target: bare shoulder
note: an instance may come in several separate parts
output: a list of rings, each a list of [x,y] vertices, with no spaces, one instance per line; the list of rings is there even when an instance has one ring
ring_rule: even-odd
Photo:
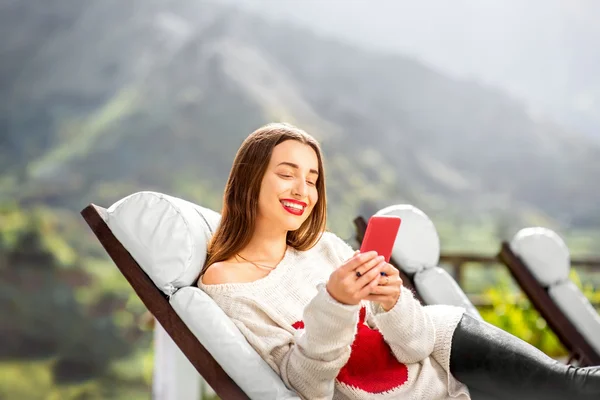
[[[223,284],[226,283],[234,282],[236,276],[234,264],[230,262],[226,261],[222,261],[210,265],[201,278],[201,283],[207,285]]]
[[[225,261],[217,262],[208,267],[201,279],[201,283],[205,285],[212,285],[232,283],[248,283],[264,277],[265,273],[261,271],[257,271],[250,263],[241,263],[227,260]]]

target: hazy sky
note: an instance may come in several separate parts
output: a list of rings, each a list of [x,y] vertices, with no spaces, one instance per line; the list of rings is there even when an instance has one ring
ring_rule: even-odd
[[[588,0],[374,0],[226,0],[231,3],[243,4],[267,16],[296,21],[320,31],[366,46],[402,52],[450,75],[474,79],[500,87],[525,101],[534,109],[542,108],[549,113],[581,113],[583,118],[590,113],[595,114],[600,106],[600,64],[600,1]]]

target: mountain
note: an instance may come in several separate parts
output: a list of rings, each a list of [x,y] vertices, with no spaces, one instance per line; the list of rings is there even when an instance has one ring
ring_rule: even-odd
[[[600,62],[600,26],[596,21],[600,11],[600,3],[593,0],[581,0],[570,2],[559,0],[490,0],[483,2],[468,0],[425,0],[417,2],[408,0],[382,0],[375,2],[353,2],[351,6],[341,8],[337,2],[320,1],[286,2],[267,0],[223,0],[259,13],[267,18],[294,22],[311,29],[364,47],[411,55],[447,74],[457,77],[476,79],[496,86],[525,102],[531,111],[558,121],[562,124],[600,139],[600,79],[596,71]]]
[[[282,119],[300,125],[322,141],[326,159],[332,228],[348,232],[354,215],[396,202],[410,202],[430,213],[476,220],[485,216],[510,213],[520,225],[535,218],[565,226],[600,227],[600,188],[593,184],[600,172],[600,144],[590,139],[528,114],[524,105],[499,90],[470,80],[450,78],[407,56],[360,48],[282,21],[270,21],[236,7],[197,0],[145,0],[88,2],[58,0],[29,2],[0,0],[0,52],[7,61],[0,68],[0,200],[15,199],[22,204],[38,204],[78,210],[90,202],[105,205],[138,189],[155,189],[185,197],[218,209],[223,186],[237,148],[247,134],[265,122]]]

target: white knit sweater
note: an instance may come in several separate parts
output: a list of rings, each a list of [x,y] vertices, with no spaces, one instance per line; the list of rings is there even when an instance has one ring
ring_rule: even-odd
[[[311,400],[326,399],[342,400],[351,399],[470,399],[468,389],[449,373],[449,363],[452,335],[465,310],[450,306],[421,306],[410,290],[403,288],[397,304],[388,313],[375,304],[365,301],[359,305],[343,305],[328,295],[325,285],[332,271],[353,255],[353,249],[334,234],[326,232],[316,246],[307,251],[298,251],[289,247],[281,263],[265,277],[252,282],[206,285],[199,281],[198,286],[210,295],[233,321],[252,346],[281,377],[287,386],[298,393],[302,398]]]

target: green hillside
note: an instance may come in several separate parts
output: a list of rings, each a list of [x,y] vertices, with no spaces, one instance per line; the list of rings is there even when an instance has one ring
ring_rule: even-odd
[[[600,188],[591,184],[600,171],[600,164],[593,161],[600,153],[600,146],[579,135],[529,117],[520,105],[496,90],[471,82],[453,80],[400,55],[380,54],[322,38],[292,26],[268,24],[258,18],[205,2],[171,1],[133,1],[124,6],[112,0],[83,7],[75,0],[49,2],[59,22],[40,24],[37,5],[6,5],[3,15],[9,22],[11,7],[21,11],[20,30],[32,23],[36,28],[18,48],[12,47],[12,65],[2,70],[6,103],[0,112],[5,128],[2,137],[2,195],[28,203],[41,203],[78,209],[89,201],[106,204],[136,188],[150,187],[177,194],[218,199],[236,149],[245,135],[264,122],[280,119],[297,123],[322,140],[327,158],[333,221],[341,219],[341,212],[354,213],[365,202],[375,207],[401,201],[413,202],[433,214],[450,213],[472,218],[508,211],[522,221],[534,215],[568,226],[599,227]]]

